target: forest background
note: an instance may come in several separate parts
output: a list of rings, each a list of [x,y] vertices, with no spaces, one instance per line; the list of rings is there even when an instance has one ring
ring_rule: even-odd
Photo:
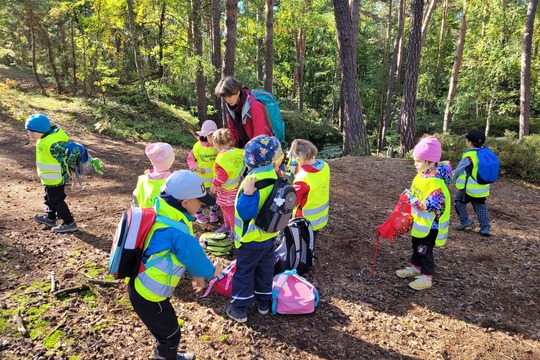
[[[539,181],[540,140],[535,136],[540,131],[539,28],[534,26],[538,1],[512,0],[413,0],[409,1],[277,0],[92,0],[0,0],[0,65],[32,71],[44,97],[75,97],[77,104],[90,112],[85,125],[99,133],[123,138],[160,140],[183,146],[192,146],[194,129],[208,117],[223,125],[222,103],[212,93],[221,76],[233,75],[250,88],[261,87],[273,92],[280,101],[289,135],[310,139],[329,156],[344,154],[367,155],[375,152],[389,156],[406,155],[423,133],[441,133],[449,159],[457,161],[464,144],[456,137],[473,128],[483,129],[493,141],[487,143],[498,150],[505,173],[534,181]],[[21,120],[30,115],[20,111],[14,117]],[[77,111],[66,112],[66,118],[76,117]],[[11,111],[8,103],[4,102],[4,110]]]

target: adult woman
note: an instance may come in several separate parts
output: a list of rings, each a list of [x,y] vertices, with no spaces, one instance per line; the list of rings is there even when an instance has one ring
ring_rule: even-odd
[[[263,104],[259,101],[254,99],[254,95],[251,93],[249,88],[242,87],[242,84],[232,76],[228,76],[220,80],[215,89],[215,95],[224,99],[226,103],[227,117],[227,126],[229,129],[232,140],[238,148],[244,148],[245,144],[251,139],[259,135],[273,135],[271,128],[266,119],[265,108]]]

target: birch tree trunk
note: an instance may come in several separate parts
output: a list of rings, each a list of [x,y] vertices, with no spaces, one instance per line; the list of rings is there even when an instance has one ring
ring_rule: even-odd
[[[537,10],[538,0],[530,0],[528,7],[522,50],[521,67],[520,104],[520,117],[519,138],[521,139],[525,136],[529,136],[530,105],[531,103],[531,61],[532,41],[534,26],[535,15]]]
[[[139,85],[139,93],[146,95],[145,78],[145,74],[144,69],[142,64],[137,31],[135,24],[135,18],[133,4],[133,0],[127,0],[128,10],[128,16],[130,32],[131,37],[134,49],[134,57],[136,69],[138,77]]]

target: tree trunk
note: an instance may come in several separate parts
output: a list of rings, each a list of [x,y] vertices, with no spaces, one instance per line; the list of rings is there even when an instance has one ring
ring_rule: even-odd
[[[390,67],[388,77],[388,89],[386,97],[386,102],[383,125],[379,135],[379,146],[378,151],[381,152],[386,146],[386,135],[391,123],[391,111],[394,83],[394,79],[397,63],[397,56],[399,49],[400,40],[403,36],[405,11],[405,0],[400,0],[399,4],[398,19],[398,27],[394,45],[394,47],[390,62]]]
[[[237,20],[238,4],[238,0],[226,0],[226,18],[225,22],[226,28],[225,41],[224,43],[225,49],[223,70],[222,77],[230,76],[234,76],[235,55],[236,49]]]
[[[444,117],[443,128],[443,132],[447,133],[450,127],[452,120],[451,106],[452,106],[455,97],[461,65],[467,27],[466,15],[467,11],[467,4],[468,3],[464,2],[464,8],[462,14],[461,24],[458,39],[455,58],[451,76],[448,95],[446,107]]]
[[[538,0],[530,0],[528,7],[527,14],[522,50],[521,67],[520,105],[520,117],[519,138],[521,139],[525,136],[529,136],[530,105],[531,101],[531,63],[532,41],[534,27],[534,23]]]
[[[261,2],[257,4],[257,16],[256,20],[257,32],[257,57],[256,61],[257,77],[259,84],[263,84],[264,78],[264,66],[263,62],[264,56],[264,44],[262,35],[261,24],[263,17],[264,10],[263,3]]]
[[[214,67],[214,86],[220,81],[222,68],[221,47],[221,32],[220,23],[221,15],[219,6],[220,2],[219,0],[212,0],[211,6],[212,16],[212,63]],[[222,101],[221,97],[216,97],[212,90],[212,96],[216,113],[215,119],[219,129],[225,124],[222,117]]]
[[[424,44],[427,32],[431,18],[436,7],[436,4],[437,0],[431,0],[430,4],[423,18],[422,28],[421,43],[421,49],[424,45]]]
[[[343,128],[343,155],[370,155],[370,149],[363,119],[361,101],[358,88],[356,60],[356,53],[354,53],[354,49],[352,29],[351,12],[347,0],[333,0],[337,34],[341,75],[342,76],[344,109]]]
[[[388,0],[388,7],[387,30],[385,44],[383,70],[381,74],[380,89],[380,107],[379,116],[380,116],[378,137],[377,146],[378,152],[380,151],[382,144],[381,138],[384,125],[384,110],[386,101],[387,89],[387,83],[390,78],[387,79],[386,76],[388,74],[389,62],[389,49],[391,40],[392,18],[392,0]]]
[[[403,98],[400,117],[401,125],[401,155],[405,154],[415,146],[416,140],[416,106],[417,88],[421,46],[421,31],[424,0],[411,0],[411,16],[409,28],[409,39],[408,43],[406,69]]]
[[[201,13],[202,11],[201,0],[192,0],[193,32],[193,37],[195,49],[195,54],[197,59],[196,82],[197,104],[199,124],[200,126],[207,118],[206,88],[206,82],[204,76],[203,66],[202,62],[203,56],[203,45],[201,27]]]
[[[496,81],[493,85],[491,95],[490,102],[488,107],[486,121],[485,136],[487,137],[489,134],[491,121],[493,109],[495,103],[497,86],[497,82]]]
[[[144,69],[142,65],[137,30],[135,24],[135,18],[133,4],[134,0],[127,0],[128,10],[128,16],[130,32],[131,37],[134,49],[134,57],[136,69],[138,77],[139,85],[139,89],[140,93],[146,95],[145,78],[145,74]]]
[[[403,57],[404,34],[405,33],[402,33],[402,35],[399,39],[399,43],[398,52],[397,56],[396,67],[395,86],[396,94],[400,94],[401,78],[401,72]],[[399,127],[399,123],[398,121],[397,130],[399,134],[400,131]],[[405,1],[404,5],[403,3],[404,9],[406,6],[406,0]]]
[[[38,20],[34,18],[34,22],[38,27],[44,38],[47,48],[47,52],[50,66],[57,86],[57,90],[58,94],[63,94],[63,88],[58,71],[57,70],[54,59],[55,59],[53,52],[52,45],[49,35],[47,31]]]
[[[25,3],[28,16],[30,35],[31,40],[32,62],[32,67],[35,78],[38,85],[43,95],[46,95],[46,91],[41,81],[37,70],[36,51],[36,42],[34,24],[34,16],[31,4],[27,2]]]
[[[73,23],[74,19],[72,18],[70,22],[70,33],[71,47],[72,65],[73,87],[73,95],[77,95],[78,86],[77,71],[77,65],[76,48]]]
[[[273,39],[273,12],[274,0],[266,0],[266,27],[265,50],[265,74],[264,89],[269,92],[272,92],[273,76],[273,58],[274,54]]]
[[[437,56],[436,68],[435,72],[434,87],[436,94],[439,94],[439,84],[441,68],[442,57],[444,45],[444,40],[446,32],[446,24],[448,13],[448,0],[443,0],[442,14],[441,25],[439,35],[438,49]]]
[[[299,29],[295,29],[293,32],[293,38],[295,46],[295,67],[293,87],[293,97],[296,97],[296,85],[298,89],[298,111],[303,112],[304,83],[305,71],[305,59],[307,39],[307,32],[304,26],[300,26]],[[306,0],[303,5],[301,17],[304,17],[310,12],[311,0]]]
[[[164,44],[163,43],[164,31],[164,27],[166,11],[166,1],[163,1],[161,5],[161,10],[160,15],[158,35],[158,78],[162,78],[164,76],[163,53]]]

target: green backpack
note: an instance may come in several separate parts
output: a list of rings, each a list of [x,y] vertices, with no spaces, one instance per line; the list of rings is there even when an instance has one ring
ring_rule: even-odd
[[[212,254],[216,256],[225,256],[232,255],[232,244],[231,240],[227,236],[227,234],[222,234],[210,232],[205,233],[201,234],[199,241],[205,252]]]

